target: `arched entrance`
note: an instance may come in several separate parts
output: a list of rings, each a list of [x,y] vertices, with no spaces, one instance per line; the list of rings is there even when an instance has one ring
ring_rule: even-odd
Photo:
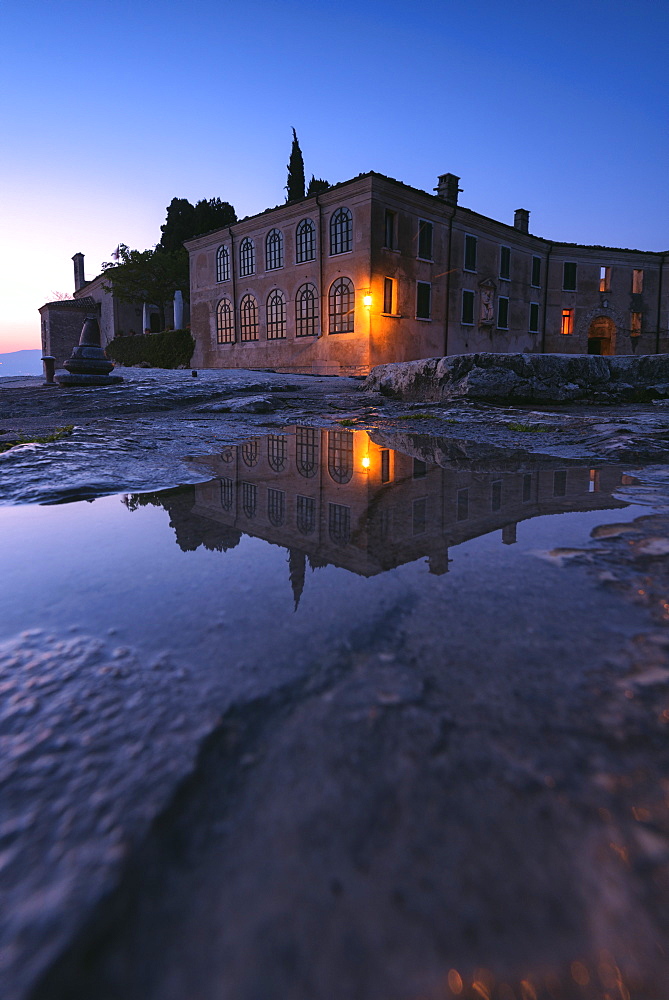
[[[588,331],[588,354],[593,355],[611,355],[615,354],[616,326],[611,318],[604,316],[597,316],[591,322]]]

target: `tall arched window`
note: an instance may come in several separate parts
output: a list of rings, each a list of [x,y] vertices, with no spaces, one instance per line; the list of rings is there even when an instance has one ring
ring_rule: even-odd
[[[296,295],[296,337],[313,336],[318,334],[318,291],[314,285],[307,283],[299,288]]]
[[[251,294],[247,294],[242,297],[240,304],[240,337],[241,341],[253,341],[258,340],[258,306],[255,297]]]
[[[216,282],[228,281],[230,277],[230,268],[229,251],[227,246],[221,245],[218,249],[216,255]]]
[[[241,447],[241,456],[244,463],[247,467],[253,467],[258,463],[259,457],[259,443],[257,439],[252,440],[244,443]]]
[[[268,463],[275,473],[283,471],[287,463],[287,437],[284,435],[269,435],[267,439],[267,449]]]
[[[318,468],[318,432],[316,428],[298,427],[296,430],[296,463],[298,471],[304,478],[311,478],[316,475]]]
[[[286,336],[286,306],[285,297],[282,291],[275,289],[269,294],[266,307],[267,339],[284,339]]]
[[[240,276],[247,276],[255,273],[255,247],[253,242],[250,238],[245,238],[240,245]]]
[[[224,298],[218,303],[216,316],[217,328],[217,342],[220,344],[235,343],[234,318],[234,313],[232,303],[228,298]]]
[[[330,254],[332,255],[344,253],[352,250],[352,216],[351,212],[348,208],[342,207],[337,210],[332,216],[330,222]]]
[[[303,219],[298,225],[296,231],[296,262],[301,263],[311,261],[315,259],[315,223],[310,219]]]
[[[335,333],[354,332],[354,309],[355,303],[354,286],[350,279],[343,277],[336,280],[331,286],[329,294],[329,334]]]
[[[277,269],[283,267],[284,259],[283,235],[281,231],[275,228],[270,231],[266,238],[265,250],[266,270]]]
[[[340,546],[346,546],[350,540],[351,530],[351,509],[349,506],[332,503],[328,503],[328,530],[330,538],[334,543]]]
[[[284,523],[285,517],[285,492],[274,488],[268,488],[267,493],[268,517],[271,523],[275,526],[280,526]]]
[[[328,431],[328,470],[331,477],[337,484],[344,484],[350,481],[353,471],[353,433],[349,431]]]

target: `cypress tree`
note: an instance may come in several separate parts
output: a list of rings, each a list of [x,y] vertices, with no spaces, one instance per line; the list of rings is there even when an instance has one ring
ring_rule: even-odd
[[[286,189],[287,191],[287,203],[305,198],[305,183],[304,164],[302,152],[300,148],[295,129],[293,127],[293,139],[290,157],[287,167],[288,172]]]

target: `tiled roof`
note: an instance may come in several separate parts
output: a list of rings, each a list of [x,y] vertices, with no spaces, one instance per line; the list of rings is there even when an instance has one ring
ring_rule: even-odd
[[[90,311],[98,309],[98,304],[95,299],[89,296],[85,296],[77,299],[68,299],[52,301],[44,304],[45,306],[69,309]]]

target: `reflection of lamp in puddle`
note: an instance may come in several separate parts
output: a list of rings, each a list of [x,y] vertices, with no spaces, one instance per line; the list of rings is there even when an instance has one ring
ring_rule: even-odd
[[[362,459],[361,462],[363,469],[368,470],[370,466],[371,462],[370,461],[369,455],[365,455]]]

